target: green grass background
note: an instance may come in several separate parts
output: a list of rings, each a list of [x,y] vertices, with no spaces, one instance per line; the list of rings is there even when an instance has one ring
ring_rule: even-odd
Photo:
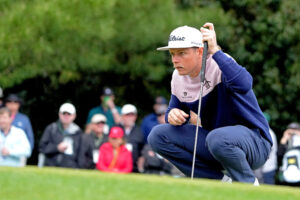
[[[157,176],[133,174],[128,175],[103,173],[95,171],[53,168],[40,168],[34,167],[16,168],[0,167],[0,199],[3,200],[82,200],[141,200],[188,200],[192,199],[203,200],[219,200],[223,199],[234,200],[249,200],[255,199],[274,200],[278,199],[283,200],[295,199],[300,200],[300,189],[296,187],[271,186],[263,185],[256,187],[248,184],[236,183],[230,184],[217,181],[201,179],[176,178],[165,176]]]

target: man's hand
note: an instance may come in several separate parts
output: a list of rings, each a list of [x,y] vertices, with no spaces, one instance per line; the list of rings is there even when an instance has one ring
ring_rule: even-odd
[[[299,135],[300,137],[300,131],[298,130],[292,129],[289,129],[285,130],[283,135],[280,141],[280,143],[284,145],[287,144],[288,140],[291,139],[292,136],[295,135]]]
[[[175,108],[171,110],[168,115],[168,122],[171,124],[176,126],[181,125],[186,122],[186,118],[187,118],[190,116],[183,111],[179,109]]]
[[[7,156],[10,155],[10,154],[7,148],[3,147],[5,148],[2,148],[1,153],[3,156]]]
[[[214,29],[214,25],[211,23],[205,23],[200,29],[201,32],[203,36],[203,41],[207,41],[208,43],[208,54],[213,54],[220,50],[220,48],[217,43],[216,34]]]
[[[190,124],[192,124],[196,126],[197,126],[197,123],[198,115],[192,111],[190,111]],[[201,122],[200,120],[199,126],[201,126]]]
[[[63,142],[62,142],[58,144],[57,147],[58,151],[62,152],[63,154],[65,152],[68,147],[67,144],[66,144]]]
[[[106,103],[107,105],[111,110],[115,108],[114,100],[111,96],[107,101]]]

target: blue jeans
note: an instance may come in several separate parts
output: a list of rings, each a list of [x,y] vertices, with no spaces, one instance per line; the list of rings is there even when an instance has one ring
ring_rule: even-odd
[[[257,168],[264,164],[268,157],[271,147],[270,143],[262,137],[257,129],[250,129],[244,126],[238,125],[236,126],[229,126],[215,129],[210,132],[200,127],[199,126],[194,176],[200,178],[221,179],[223,176],[222,170],[226,170],[231,178],[235,181],[244,182],[249,182],[253,183],[256,180],[252,170]],[[162,125],[155,126],[148,137],[148,143],[152,146],[153,150],[160,154],[171,162],[187,176],[191,175],[192,160],[193,154],[196,126],[188,124],[180,126],[175,126],[168,124],[160,124]]]

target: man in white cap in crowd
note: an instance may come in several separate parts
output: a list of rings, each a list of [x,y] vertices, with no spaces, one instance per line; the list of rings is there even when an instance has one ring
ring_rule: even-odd
[[[90,125],[91,127],[91,131],[90,133],[86,133],[82,135],[78,160],[78,164],[80,168],[90,169],[94,169],[99,157],[99,149],[103,143],[108,141],[108,133],[106,129],[108,128],[107,124],[106,123],[107,120],[105,116],[101,114],[96,114],[92,117]]]
[[[30,155],[31,151],[29,142],[23,130],[12,125],[11,113],[9,109],[4,107],[0,109],[0,166],[10,166],[19,167],[24,166],[25,163],[22,160]]]
[[[77,160],[79,151],[80,143],[80,139],[82,132],[79,126],[74,123],[76,116],[76,110],[74,106],[70,103],[65,103],[60,106],[59,113],[58,112],[59,118],[57,121],[52,123],[46,127],[39,144],[39,151],[45,155],[45,166],[51,166],[71,168],[78,168]]]
[[[141,151],[144,145],[144,139],[143,134],[140,127],[136,125],[137,115],[137,110],[135,106],[131,104],[127,104],[122,107],[121,111],[122,117],[122,126],[124,130],[125,134],[125,139],[127,143],[127,148],[132,152],[133,162],[133,172],[138,172],[137,162],[139,157],[141,156]]]

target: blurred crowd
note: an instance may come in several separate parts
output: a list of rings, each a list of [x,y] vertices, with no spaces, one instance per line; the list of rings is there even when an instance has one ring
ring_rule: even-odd
[[[22,104],[22,100],[17,94],[9,94],[4,97],[2,89],[0,92],[0,166],[10,166],[21,167],[26,165],[26,161],[31,155],[35,142],[38,143],[38,166],[42,167],[46,166],[57,167],[87,169],[93,169],[106,172],[123,173],[142,173],[177,176],[183,176],[172,164],[154,152],[147,143],[147,137],[153,127],[161,123],[165,123],[164,116],[169,102],[163,96],[157,96],[153,105],[153,112],[146,116],[142,120],[141,126],[137,125],[138,114],[138,110],[135,105],[129,103],[122,106],[115,105],[115,94],[111,88],[105,87],[101,92],[99,106],[92,108],[88,114],[85,127],[81,127],[74,122],[78,113],[76,111],[76,106],[69,102],[63,103],[58,109],[58,119],[46,126],[44,131],[39,141],[34,141],[34,135],[29,117],[19,111]]]
[[[177,177],[185,176],[180,172],[170,163],[159,155],[155,153],[147,143],[147,137],[153,127],[159,124],[165,123],[165,113],[168,107],[168,100],[161,96],[157,96],[153,104],[153,112],[144,117],[140,126],[137,124],[138,114],[138,110],[136,106],[129,103],[122,106],[115,105],[115,94],[111,88],[105,87],[101,93],[99,105],[93,108],[89,111],[84,129],[78,126],[74,121],[77,115],[76,106],[68,102],[63,103],[58,109],[58,119],[46,126],[40,141],[34,141],[34,135],[30,120],[27,116],[19,111],[22,104],[22,100],[17,94],[9,94],[4,96],[0,87],[0,166],[10,166],[21,167],[26,165],[26,161],[31,155],[35,142],[38,142],[38,166],[42,167],[46,166],[98,170],[106,172],[121,173],[141,173],[165,175],[171,175]],[[278,143],[275,132],[270,128],[270,133],[274,143],[268,160],[262,167],[254,171],[260,183],[269,184],[278,184],[298,185],[300,182],[300,124],[296,122],[292,122],[287,127]],[[269,115],[265,112],[265,118],[269,121],[271,120]]]

